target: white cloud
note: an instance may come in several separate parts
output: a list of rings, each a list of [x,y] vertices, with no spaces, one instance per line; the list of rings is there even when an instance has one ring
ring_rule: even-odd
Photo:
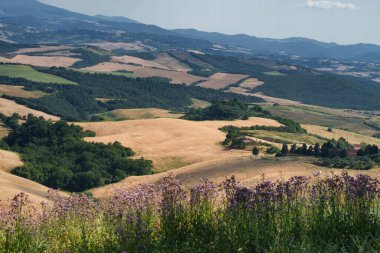
[[[342,1],[328,0],[307,0],[307,1],[304,6],[310,8],[315,8],[328,10],[335,9],[355,10],[357,9],[357,6],[351,3],[341,2]]]

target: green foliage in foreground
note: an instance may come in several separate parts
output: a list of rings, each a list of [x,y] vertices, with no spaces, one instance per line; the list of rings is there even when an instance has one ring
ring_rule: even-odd
[[[123,147],[120,143],[116,142],[112,144],[90,143],[83,141],[83,137],[94,136],[94,132],[84,131],[80,126],[70,125],[63,121],[59,121],[54,123],[46,120],[29,115],[25,123],[21,125],[15,125],[15,117],[6,118],[2,114],[3,121],[14,130],[4,139],[5,144],[13,151],[20,153],[25,165],[18,167],[11,172],[14,174],[32,180],[52,188],[75,192],[83,191],[89,189],[120,181],[126,177],[132,175],[142,175],[151,174],[152,162],[144,159],[135,160],[127,159],[135,154],[130,148]]]
[[[96,201],[85,195],[74,195],[66,199],[50,193],[51,204],[44,203],[40,212],[27,208],[28,198],[22,193],[12,200],[10,210],[0,212],[0,253],[28,252],[113,253],[127,252],[132,253],[147,252],[160,253],[179,252],[183,253],[204,252],[214,253],[227,252],[258,253],[264,252],[279,253],[315,253],[380,252],[380,216],[379,181],[364,175],[353,177],[344,174],[326,178],[312,177],[314,178],[295,177],[287,181],[270,182],[265,180],[252,188],[241,187],[232,177],[220,185],[206,181],[187,190],[172,177],[164,178],[158,190],[148,185],[134,191],[117,190],[110,198]]]
[[[269,112],[265,111],[259,106],[255,105],[251,106],[244,104],[240,102],[236,99],[232,100],[222,101],[213,101],[211,105],[205,108],[191,108],[183,117],[184,119],[197,121],[214,120],[235,120],[239,119],[242,120],[246,120],[252,116],[266,116],[270,115]]]

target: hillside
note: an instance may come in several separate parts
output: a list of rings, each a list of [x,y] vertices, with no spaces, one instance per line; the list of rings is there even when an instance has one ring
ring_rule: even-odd
[[[332,58],[375,62],[379,61],[380,46],[368,44],[360,44],[344,46],[333,43],[325,43],[314,40],[303,38],[273,39],[256,37],[242,34],[236,35],[228,35],[217,33],[202,32],[194,29],[184,29],[168,30],[152,25],[146,25],[124,17],[108,17],[103,15],[91,16],[73,12],[41,3],[36,0],[5,0],[0,3],[0,22],[4,24],[2,35],[3,39],[24,43],[92,43],[96,41],[121,41],[128,42],[141,40],[157,48],[194,49],[201,49],[211,52],[215,43],[226,46],[225,52],[235,51],[240,53],[244,52],[236,49],[238,47],[244,47],[249,53],[269,55],[282,53],[306,57]],[[149,41],[153,38],[155,42]]]
[[[42,201],[47,201],[46,194],[49,189],[39,184],[29,180],[10,174],[10,170],[14,168],[23,164],[18,154],[7,151],[0,150],[0,159],[1,163],[0,168],[0,208],[4,205],[6,205],[8,200],[21,192],[25,192],[29,195],[31,200],[35,203],[39,203]]]

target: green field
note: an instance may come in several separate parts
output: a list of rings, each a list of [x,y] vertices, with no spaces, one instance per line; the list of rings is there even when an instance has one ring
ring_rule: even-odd
[[[43,83],[51,83],[68,84],[75,85],[76,83],[60,77],[53,75],[40,72],[29,66],[22,65],[4,64],[0,64],[0,76],[4,76],[14,78],[23,78],[31,81]]]
[[[362,115],[354,112],[350,112],[343,110],[326,108],[322,107],[314,106],[303,106],[305,105],[291,106],[282,105],[278,106],[268,105],[263,107],[263,109],[270,111],[272,115],[282,117],[289,118],[299,123],[304,124],[318,125],[322,126],[335,128],[340,129],[345,129],[351,131],[360,133],[366,135],[371,136],[377,132],[376,130],[369,126],[364,123],[369,120],[369,116]]]
[[[200,107],[200,109],[208,107],[212,104],[211,103],[207,101],[197,99],[193,98],[191,98],[192,102],[192,105],[189,107],[199,109]]]

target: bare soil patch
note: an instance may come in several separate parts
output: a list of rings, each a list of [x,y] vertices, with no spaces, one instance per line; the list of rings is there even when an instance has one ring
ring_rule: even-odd
[[[0,98],[0,113],[2,113],[10,117],[13,113],[17,113],[21,116],[27,116],[28,114],[32,114],[39,117],[41,116],[47,119],[55,120],[59,120],[59,117],[51,115],[35,110],[29,108],[23,105],[18,104],[14,101],[2,98]]]
[[[254,89],[264,84],[265,83],[261,81],[256,78],[250,78],[244,81],[239,85],[241,88]]]
[[[102,72],[108,72],[124,70],[131,71],[138,77],[160,77],[167,78],[171,79],[171,83],[176,84],[180,84],[184,83],[188,85],[202,80],[207,80],[204,78],[196,76],[183,72],[173,71],[148,67],[143,67],[117,63],[105,62],[106,63],[101,63],[97,65],[82,69],[84,70]]]
[[[216,73],[210,77],[208,81],[200,83],[201,84],[197,85],[205,88],[219,89],[222,89],[228,86],[236,83],[243,79],[249,77],[246,75],[236,74]]]
[[[32,48],[23,48],[13,53],[21,54],[30,53],[45,52],[50,51],[67,50],[73,49],[73,47],[67,46],[40,46],[42,47]]]
[[[161,53],[156,56],[157,58],[153,61],[161,65],[165,66],[166,69],[173,70],[181,72],[185,72],[193,70],[188,66],[180,62],[176,59],[172,57],[165,53]]]
[[[0,58],[0,62],[7,63],[15,63],[29,65],[45,67],[54,67],[52,66],[61,67],[69,67],[81,59],[76,58],[68,57],[63,57],[57,56],[59,57],[38,56],[18,55],[13,58],[9,59],[1,57]]]
[[[46,93],[39,91],[30,91],[24,90],[24,88],[23,86],[19,86],[1,85],[0,83],[0,95],[4,95],[3,94],[16,97],[29,98],[39,98],[46,95]]]

